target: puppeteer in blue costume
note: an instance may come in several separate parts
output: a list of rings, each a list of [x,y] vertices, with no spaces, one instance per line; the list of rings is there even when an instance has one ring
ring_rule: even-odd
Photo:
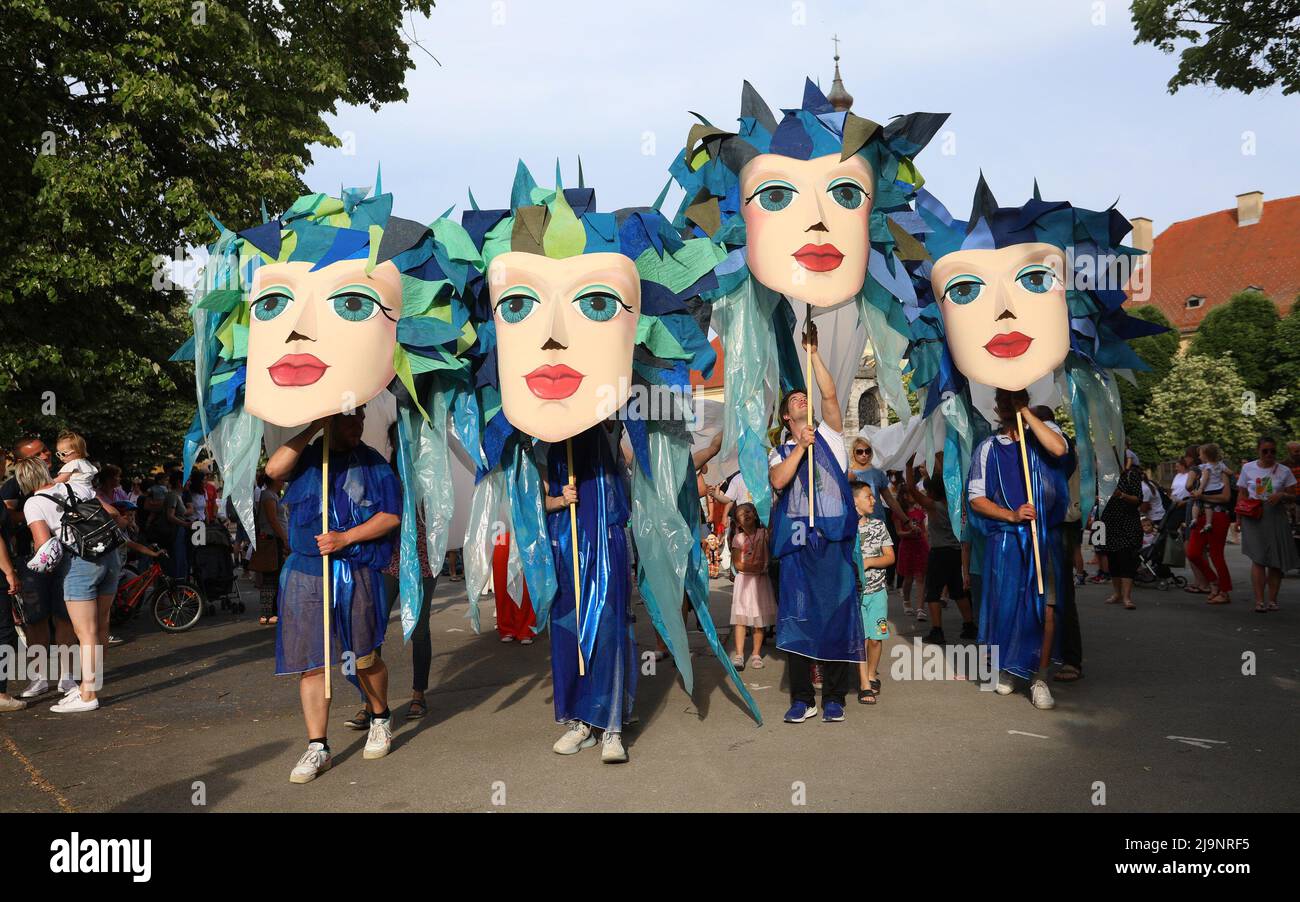
[[[481,256],[474,288],[476,412],[478,479],[464,548],[469,596],[476,599],[487,579],[493,538],[508,526],[512,539],[508,578],[522,574],[541,629],[550,621],[555,717],[568,728],[552,749],[566,756],[601,743],[603,762],[627,761],[621,733],[631,715],[637,664],[629,604],[631,565],[625,528],[629,525],[637,550],[637,583],[647,615],[669,649],[689,693],[695,679],[682,610],[683,598],[690,601],[710,648],[757,720],[757,709],[719,642],[708,611],[708,585],[700,538],[699,505],[691,456],[690,370],[710,371],[715,357],[702,328],[708,317],[701,293],[715,286],[720,250],[705,238],[683,239],[655,207],[598,212],[591,188],[562,188],[542,189],[521,162],[506,210],[468,210],[462,220]],[[505,501],[510,524],[495,523]]]
[[[788,654],[792,707],[785,717],[788,722],[801,722],[817,712],[811,670],[813,663],[822,661],[824,718],[843,720],[843,708],[855,669],[849,665],[863,660],[865,639],[859,607],[854,552],[857,534],[857,515],[846,474],[847,461],[842,434],[842,419],[833,379],[817,353],[815,326],[805,344],[821,394],[823,421],[815,428],[808,425],[809,399],[803,390],[788,392],[779,409],[784,431],[791,438],[773,450],[769,460],[771,485],[780,493],[773,506],[771,558],[778,563],[778,595],[777,646]],[[812,454],[812,475],[807,460]]]
[[[382,191],[377,175],[375,188],[345,189],[338,198],[323,193],[304,195],[277,216],[236,233],[220,225],[191,312],[195,335],[173,356],[194,362],[198,409],[183,450],[187,470],[203,446],[209,449],[224,478],[224,498],[252,533],[255,476],[269,424],[290,431],[270,443],[267,475],[292,481],[285,500],[291,508],[290,555],[283,568],[276,659],[277,673],[298,673],[309,746],[289,775],[292,782],[306,783],[332,766],[325,728],[329,705],[327,660],[343,660],[345,675],[364,695],[369,727],[364,758],[382,758],[392,746],[383,661],[374,653],[383,641],[387,612],[380,572],[388,562],[401,520],[401,621],[408,636],[418,621],[422,600],[417,545],[424,541],[433,561],[441,558],[453,504],[446,439],[448,411],[473,401],[466,352],[476,337],[460,296],[477,255],[462,226],[443,218],[428,224],[392,216],[393,196]],[[359,443],[365,404],[387,388],[397,400],[396,473],[376,452]],[[329,529],[322,530],[321,445],[306,446],[327,420],[331,425]],[[322,554],[330,554],[332,651],[326,654]]]

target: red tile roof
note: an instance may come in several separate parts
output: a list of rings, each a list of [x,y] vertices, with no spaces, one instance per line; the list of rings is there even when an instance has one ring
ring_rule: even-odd
[[[1193,331],[1211,309],[1253,285],[1275,301],[1281,315],[1287,315],[1300,293],[1300,195],[1264,202],[1261,220],[1249,226],[1238,226],[1236,207],[1175,223],[1156,236],[1150,258],[1151,299],[1179,331]],[[1193,296],[1205,298],[1201,306],[1189,310],[1186,301]]]

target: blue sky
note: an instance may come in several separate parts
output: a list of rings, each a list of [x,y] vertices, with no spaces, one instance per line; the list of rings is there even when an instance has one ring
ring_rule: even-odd
[[[981,167],[1000,201],[1009,205],[1025,201],[1037,175],[1045,196],[1099,209],[1118,199],[1125,215],[1152,217],[1157,233],[1175,221],[1234,206],[1236,193],[1261,189],[1268,199],[1300,193],[1300,100],[1273,93],[1248,95],[1194,87],[1169,96],[1165,86],[1178,60],[1134,40],[1127,2],[1116,0],[858,0],[656,0],[444,0],[427,20],[416,19],[410,28],[441,65],[413,47],[417,68],[408,74],[409,101],[381,108],[341,108],[331,123],[351,152],[317,147],[306,179],[316,191],[372,183],[376,164],[382,162],[385,189],[394,192],[397,214],[428,221],[453,204],[464,210],[469,186],[482,206],[505,206],[517,158],[549,186],[558,156],[568,185],[576,184],[577,154],[602,210],[653,201],[697,111],[725,129],[735,126],[742,80],[749,78],[774,108],[797,106],[806,74],[830,88],[832,34],[839,33],[842,74],[858,114],[879,121],[914,110],[951,112],[947,127],[917,159],[931,189],[957,214],[965,214]]]

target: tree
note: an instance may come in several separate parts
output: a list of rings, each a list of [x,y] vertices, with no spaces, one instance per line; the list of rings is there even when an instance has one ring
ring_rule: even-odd
[[[188,367],[167,362],[187,331],[185,295],[169,281],[171,257],[216,238],[208,210],[236,228],[261,222],[261,204],[281,210],[307,189],[302,180],[312,145],[340,146],[323,118],[341,103],[378,105],[405,99],[404,72],[413,66],[402,24],[407,11],[430,12],[434,0],[376,0],[362,4],[337,0],[301,0],[192,3],[188,0],[29,0],[0,3],[0,164],[7,180],[0,223],[0,312],[0,441],[7,446],[21,432],[75,424],[93,438],[92,454],[132,468],[176,455],[190,414],[193,378]]]
[[[1286,392],[1276,392],[1266,397],[1250,393],[1230,357],[1210,357],[1188,354],[1176,359],[1167,377],[1153,389],[1150,401],[1141,418],[1154,437],[1159,454],[1166,459],[1178,457],[1187,445],[1214,442],[1222,447],[1226,459],[1234,465],[1240,457],[1252,457],[1257,438],[1262,434],[1275,432],[1279,425],[1278,414],[1286,401]]]
[[[1300,39],[1300,0],[1157,0],[1133,0],[1131,13],[1136,32],[1134,44],[1149,43],[1168,54],[1182,47],[1178,69],[1167,85],[1171,94],[1188,85],[1212,84],[1220,88],[1248,93],[1280,84],[1285,95],[1300,91],[1300,59],[1295,49]]]
[[[1118,383],[1126,437],[1140,460],[1153,462],[1161,458],[1155,434],[1142,419],[1141,414],[1148,406],[1154,388],[1163,382],[1172,369],[1179,352],[1179,336],[1163,313],[1154,305],[1147,304],[1133,308],[1129,311],[1132,316],[1164,326],[1170,331],[1131,340],[1130,344],[1141,359],[1151,368],[1147,371],[1135,373],[1136,385],[1120,377]]]
[[[1202,321],[1189,348],[1189,354],[1216,357],[1231,354],[1247,389],[1262,394],[1270,390],[1272,379],[1272,350],[1275,346],[1279,316],[1274,302],[1258,291],[1244,291],[1232,296],[1228,303],[1212,309]]]
[[[1286,390],[1288,394],[1287,404],[1281,415],[1288,429],[1288,437],[1300,437],[1300,312],[1294,307],[1290,314],[1279,322],[1276,330],[1272,358],[1271,381],[1273,388]]]

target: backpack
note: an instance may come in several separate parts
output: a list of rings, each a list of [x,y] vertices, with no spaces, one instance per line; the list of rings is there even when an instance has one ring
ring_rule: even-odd
[[[39,495],[57,503],[63,512],[60,539],[78,557],[92,562],[117,549],[126,539],[114,520],[104,508],[97,497],[85,500],[74,497],[70,486],[65,485],[67,498],[46,494]]]

